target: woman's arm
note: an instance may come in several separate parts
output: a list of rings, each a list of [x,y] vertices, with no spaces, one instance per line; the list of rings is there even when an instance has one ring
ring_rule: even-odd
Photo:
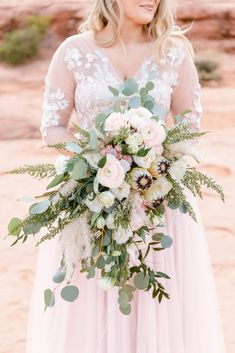
[[[74,108],[74,98],[76,83],[72,71],[68,69],[65,60],[64,61],[67,43],[66,39],[57,49],[54,54],[50,63],[47,74],[45,78],[45,88],[42,108],[43,114],[40,128],[43,140],[45,144],[54,144],[67,141],[76,140],[76,137],[68,131],[69,121]]]
[[[189,120],[192,129],[200,131],[200,126],[202,114],[202,109],[200,97],[201,87],[198,76],[197,70],[187,44],[182,43],[184,50],[184,58],[178,69],[178,80],[177,84],[174,88],[172,95],[171,106],[171,110],[174,117],[179,114],[186,110],[191,110],[191,112],[185,115],[185,120]]]

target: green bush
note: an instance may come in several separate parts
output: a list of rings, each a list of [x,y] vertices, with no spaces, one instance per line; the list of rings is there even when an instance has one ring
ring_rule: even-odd
[[[206,81],[211,81],[209,80],[217,81],[221,80],[221,75],[216,71],[219,66],[219,64],[215,61],[208,59],[199,59],[195,61],[195,64],[198,72],[199,78],[201,82]]]
[[[49,17],[37,16],[30,16],[26,19],[24,28],[15,30],[8,33],[4,36],[4,42],[0,46],[0,60],[13,65],[18,65],[24,63],[28,59],[36,55],[38,51],[39,45],[43,35],[47,30],[51,19]]]

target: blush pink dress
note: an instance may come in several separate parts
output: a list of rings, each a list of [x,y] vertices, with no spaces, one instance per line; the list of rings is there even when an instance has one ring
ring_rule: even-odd
[[[56,305],[44,311],[43,292],[45,288],[53,288],[52,276],[56,272],[61,256],[59,238],[51,240],[40,246],[28,324],[27,353],[225,353],[224,343],[213,275],[203,226],[196,198],[186,189],[188,197],[195,210],[198,222],[176,210],[166,209],[165,233],[171,235],[174,241],[172,247],[160,253],[152,251],[147,262],[160,271],[167,273],[172,279],[164,281],[171,298],[159,304],[157,300],[153,300],[149,292],[135,291],[131,314],[127,317],[120,312],[117,302],[117,288],[107,291],[102,290],[97,283],[98,273],[94,279],[87,280],[85,273],[80,273],[78,264],[74,280],[80,291],[78,300],[72,303],[64,302],[58,295]],[[92,32],[87,32],[67,37],[54,53],[45,81],[45,89],[41,130],[43,138],[47,133],[47,129],[52,126],[67,125],[74,110],[80,127],[89,128],[94,126],[95,117],[98,112],[107,108],[120,98],[114,97],[108,89],[108,85],[119,86],[122,81],[107,55],[106,49],[96,46]],[[158,104],[158,115],[165,121],[170,111],[175,115],[186,109],[193,110],[187,117],[194,128],[199,130],[202,112],[200,101],[200,86],[196,69],[186,44],[179,40],[168,47],[166,56],[162,57],[160,65],[156,63],[151,54],[147,56],[134,76],[140,85],[144,85],[149,77],[154,77],[155,88],[152,92]],[[136,262],[134,255],[130,261]]]

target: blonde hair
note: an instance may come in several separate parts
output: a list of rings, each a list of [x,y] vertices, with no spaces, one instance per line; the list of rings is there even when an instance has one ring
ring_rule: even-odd
[[[194,56],[194,51],[192,45],[185,35],[190,30],[192,25],[186,29],[181,28],[175,24],[174,12],[173,7],[172,0],[160,0],[158,7],[153,19],[150,23],[143,25],[144,30],[148,35],[149,39],[154,40],[153,52],[156,60],[165,55],[166,50],[165,50],[168,43],[174,41],[178,38],[183,39],[187,44],[193,58]],[[95,34],[104,28],[108,23],[111,25],[113,32],[113,37],[109,40],[105,42],[96,42],[99,46],[106,47],[111,45],[117,38],[123,45],[122,39],[120,34],[124,15],[122,6],[120,0],[95,0],[93,5],[87,18],[78,28],[78,32],[93,31]],[[115,12],[114,4],[117,6],[119,15]]]

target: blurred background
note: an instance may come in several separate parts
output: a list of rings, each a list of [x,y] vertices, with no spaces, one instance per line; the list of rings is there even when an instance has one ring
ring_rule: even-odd
[[[23,216],[28,208],[28,204],[18,200],[24,196],[32,196],[44,190],[45,183],[25,176],[5,175],[5,171],[24,164],[33,164],[41,162],[53,162],[55,155],[42,146],[39,130],[44,84],[44,80],[51,57],[60,42],[70,35],[76,33],[77,27],[86,15],[90,5],[91,0],[0,0],[0,153],[1,157],[0,172],[0,198],[1,202],[0,223],[0,265],[1,279],[0,302],[0,353],[25,353],[25,341],[27,318],[35,269],[37,250],[32,242],[10,248],[11,239],[3,240],[8,222],[14,216]],[[194,46],[196,54],[196,64],[202,86],[202,103],[204,112],[201,122],[201,129],[212,131],[200,140],[200,147],[204,150],[205,160],[201,166],[202,170],[214,178],[224,188],[226,204],[223,204],[216,194],[207,190],[203,192],[203,200],[199,199],[200,206],[207,237],[215,278],[227,349],[227,353],[235,353],[234,321],[235,313],[234,297],[235,283],[235,220],[234,216],[235,202],[235,39],[235,0],[220,1],[216,0],[178,0],[177,13],[177,22],[181,25],[193,24],[189,37]]]

